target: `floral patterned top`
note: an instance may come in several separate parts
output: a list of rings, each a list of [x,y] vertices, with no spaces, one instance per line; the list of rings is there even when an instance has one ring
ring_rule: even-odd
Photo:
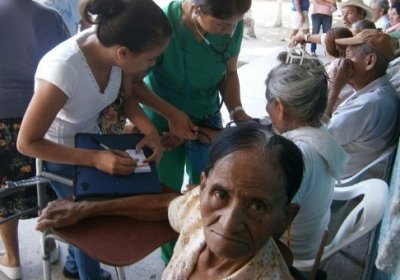
[[[201,188],[197,187],[184,195],[179,197],[172,201],[169,207],[169,220],[171,225],[180,235],[175,247],[173,256],[164,272],[162,279],[170,279],[179,280],[188,279],[197,262],[200,253],[205,245],[205,240],[200,212],[200,201],[199,196]],[[283,279],[293,279],[290,274],[284,260],[277,247],[274,241],[271,238],[248,263],[234,273],[223,279],[232,280]]]

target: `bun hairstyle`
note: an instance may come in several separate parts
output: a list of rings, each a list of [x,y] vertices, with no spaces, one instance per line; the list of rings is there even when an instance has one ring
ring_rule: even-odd
[[[140,53],[164,43],[171,35],[172,31],[167,18],[159,6],[151,0],[81,0],[80,9],[81,17],[88,22],[97,25],[96,32],[98,39],[104,46],[109,47],[116,45],[121,45],[127,47],[131,52]]]
[[[192,4],[199,6],[202,12],[215,18],[222,19],[227,19],[239,15],[243,15],[250,9],[252,1],[250,0],[192,0]]]

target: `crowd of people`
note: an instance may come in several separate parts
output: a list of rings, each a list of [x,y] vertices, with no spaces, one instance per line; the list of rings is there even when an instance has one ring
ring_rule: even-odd
[[[334,186],[340,179],[353,175],[398,140],[400,99],[398,90],[392,85],[386,72],[394,58],[400,31],[399,2],[373,1],[370,8],[360,0],[335,1],[317,0],[309,7],[309,0],[293,1],[291,45],[311,43],[311,53],[315,52],[317,44],[321,44],[330,60],[325,66],[314,56],[294,56],[292,51],[279,54],[280,64],[265,74],[266,113],[270,124],[261,126],[242,105],[237,67],[244,30],[243,18],[250,9],[252,0],[192,0],[172,1],[163,9],[151,0],[127,0],[42,1],[60,12],[33,1],[0,0],[0,35],[12,33],[12,37],[0,46],[0,183],[27,178],[35,174],[34,158],[43,159],[45,170],[72,179],[74,165],[84,165],[114,175],[125,175],[133,172],[137,163],[125,151],[75,149],[74,136],[78,132],[101,133],[110,106],[117,100],[121,102],[117,113],[122,115],[124,133],[139,131],[145,135],[135,148],[148,147],[153,151],[146,161],[156,161],[159,181],[176,192],[91,202],[71,201],[72,189],[60,183],[50,182],[56,196],[38,218],[37,230],[65,227],[87,217],[108,214],[147,220],[167,220],[180,235],[178,241],[162,245],[162,257],[166,266],[162,279],[292,279],[290,253],[296,261],[315,257],[323,234],[329,223]],[[20,279],[22,274],[18,245],[18,219],[0,225],[0,233],[5,250],[0,259],[0,272],[10,279]],[[63,269],[63,276],[74,279],[111,279],[110,273],[100,268],[100,264],[77,248],[69,245],[67,260]],[[8,217],[37,201],[33,188],[14,197],[1,198],[0,217]],[[224,103],[234,126],[223,128],[220,110]],[[344,26],[332,27],[332,12],[337,8],[342,12]],[[189,191],[180,195],[185,171],[189,177]],[[308,33],[308,8],[312,21],[312,34]],[[80,16],[65,12],[79,10]],[[53,243],[53,252],[59,248]]]

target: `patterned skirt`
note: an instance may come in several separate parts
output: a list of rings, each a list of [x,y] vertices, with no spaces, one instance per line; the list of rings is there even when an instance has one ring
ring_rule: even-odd
[[[35,161],[33,158],[27,157],[19,153],[16,148],[16,142],[22,118],[2,119],[0,117],[0,184],[2,188],[0,191],[0,216],[7,217],[20,212],[31,208],[37,206],[37,193],[35,185],[26,188],[22,188],[18,191],[7,195],[5,195],[6,191],[3,191],[4,186],[6,181],[15,181],[29,178],[35,175]],[[56,199],[56,196],[53,190],[49,186],[46,189],[48,201]],[[37,213],[32,213],[21,217],[22,218],[31,218],[37,216]]]

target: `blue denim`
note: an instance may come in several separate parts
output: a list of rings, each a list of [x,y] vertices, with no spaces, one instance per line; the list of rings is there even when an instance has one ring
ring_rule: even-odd
[[[100,266],[99,262],[90,257],[85,254],[80,250],[73,246],[69,246],[68,250],[69,254],[65,263],[64,268],[70,272],[73,273],[79,272],[79,280],[96,280],[101,279],[101,273]],[[73,166],[69,165],[58,164],[46,162],[45,161],[44,166],[45,170],[64,177],[69,178],[73,178]],[[59,198],[64,198],[72,196],[72,187],[56,182],[52,182],[50,183]]]
[[[312,34],[319,34],[321,26],[322,26],[322,30],[324,34],[325,33],[327,32],[331,29],[332,23],[332,16],[321,14],[313,14],[311,15],[312,25]],[[311,46],[311,52],[315,52],[316,50],[316,44],[312,43]]]

